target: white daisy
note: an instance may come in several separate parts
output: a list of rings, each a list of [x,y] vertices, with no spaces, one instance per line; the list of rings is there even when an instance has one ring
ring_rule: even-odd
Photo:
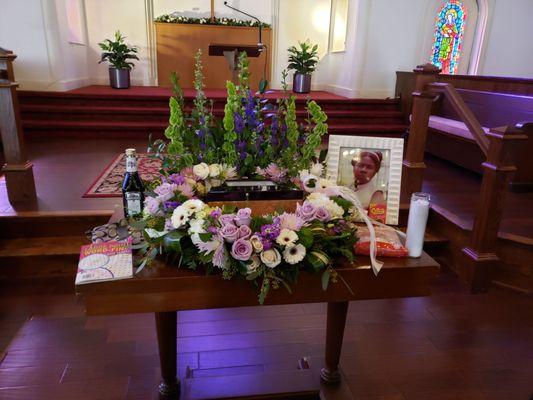
[[[283,228],[285,229],[282,229],[279,235],[276,240],[277,243],[284,246],[293,246],[298,239],[298,235],[293,231],[289,229]]]
[[[287,248],[283,251],[283,257],[285,261],[289,264],[296,264],[302,261],[304,258],[306,254],[306,248],[301,244],[297,244],[297,245],[289,247],[285,247]]]
[[[171,215],[171,220],[173,227],[177,229],[185,225],[189,220],[189,214],[190,216],[189,210],[183,207],[183,205],[178,207],[173,211],[172,217]]]
[[[205,203],[198,199],[189,199],[182,204],[182,208],[183,207],[188,210],[190,214],[196,213],[197,212],[203,209],[205,205]]]

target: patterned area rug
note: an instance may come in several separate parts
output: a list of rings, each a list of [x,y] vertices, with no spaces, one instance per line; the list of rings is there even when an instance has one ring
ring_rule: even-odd
[[[125,173],[125,154],[118,154],[90,186],[83,196],[85,198],[112,197],[122,197],[121,187]],[[158,172],[161,166],[160,161],[156,159],[149,158],[145,153],[138,154],[138,169],[142,180],[147,181],[156,178],[159,174]]]

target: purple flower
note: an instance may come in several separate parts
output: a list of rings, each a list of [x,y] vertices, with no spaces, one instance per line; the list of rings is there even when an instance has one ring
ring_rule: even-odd
[[[239,238],[239,229],[234,225],[230,223],[228,223],[223,226],[219,231],[221,235],[227,242],[232,243]]]
[[[329,211],[324,207],[321,206],[316,209],[316,219],[318,219],[320,221],[324,222],[328,221],[331,217]]]
[[[238,260],[245,261],[249,260],[253,252],[253,248],[251,243],[248,239],[240,238],[235,241],[232,246],[231,254],[234,258]]]
[[[174,228],[172,223],[171,218],[167,218],[166,217],[165,222],[164,230],[169,231],[176,229]]]
[[[211,226],[207,228],[207,230],[209,233],[216,234],[218,231],[219,230],[215,227],[213,226]]]
[[[164,210],[167,211],[171,211],[178,207],[180,204],[179,202],[175,201],[165,201],[163,204]]]
[[[239,238],[244,238],[249,239],[252,233],[252,232],[249,226],[245,225],[241,225],[238,229],[239,231]]]
[[[220,215],[219,220],[220,224],[223,226],[229,224],[234,224],[235,216],[235,214],[222,214],[224,215]]]
[[[281,182],[285,180],[288,171],[286,169],[280,168],[277,164],[273,163],[271,163],[265,169],[260,171],[258,170],[259,173],[269,179],[270,179],[275,182]]]
[[[251,221],[251,209],[249,208],[238,209],[235,219],[235,222],[237,226],[245,225],[249,225]]]
[[[267,239],[271,240],[275,240],[279,235],[280,231],[281,230],[279,225],[274,223],[275,224],[263,225],[261,228],[261,236],[262,236]]]
[[[221,210],[217,208],[212,211],[211,210],[210,216],[211,218],[216,219],[220,217],[221,215]]]
[[[165,182],[161,184],[154,189],[154,191],[159,197],[161,201],[166,201],[173,197],[174,193],[177,189],[177,185]]]
[[[285,212],[278,217],[281,229],[285,228],[294,231],[298,231],[304,226],[306,222],[299,216],[293,213],[287,213]]]
[[[144,205],[144,210],[150,215],[156,215],[159,211],[160,204],[160,200],[156,198],[149,196],[145,198]]]
[[[185,177],[179,174],[173,174],[169,176],[168,179],[170,182],[175,184],[178,185],[185,183]]]
[[[269,240],[263,237],[261,237],[261,241],[263,245],[263,249],[266,250],[267,250],[271,249],[273,245],[272,241]]]
[[[238,260],[245,261],[249,260],[253,252],[253,247],[251,243],[248,239],[240,238],[234,242],[231,249],[231,253],[232,257]]]
[[[316,207],[311,203],[307,201],[306,201],[302,204],[304,205],[297,204],[297,206],[296,215],[303,219],[305,221],[310,221],[314,219],[315,219],[316,211]]]
[[[234,129],[237,134],[240,134],[244,130],[244,126],[245,122],[241,114],[236,112],[234,115]]]

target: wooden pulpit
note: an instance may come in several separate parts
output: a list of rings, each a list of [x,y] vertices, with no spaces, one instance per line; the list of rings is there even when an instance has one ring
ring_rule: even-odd
[[[224,56],[228,62],[229,69],[232,71],[232,79],[234,83],[237,83],[238,73],[238,58],[241,53],[245,52],[249,58],[255,58],[260,56],[263,48],[257,45],[231,44],[209,44],[208,56]]]

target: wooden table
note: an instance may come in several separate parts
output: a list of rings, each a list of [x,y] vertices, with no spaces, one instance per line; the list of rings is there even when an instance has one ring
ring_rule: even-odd
[[[84,298],[87,315],[100,315],[154,312],[157,332],[162,380],[158,391],[166,398],[178,398],[180,391],[180,384],[177,378],[177,311],[188,310],[258,305],[257,293],[248,282],[241,280],[223,280],[220,275],[206,276],[199,272],[174,268],[156,260],[150,268],[146,268],[132,279],[76,286],[77,294]],[[322,398],[326,397],[327,391],[341,380],[339,363],[349,300],[421,296],[430,294],[430,280],[438,273],[439,265],[430,257],[425,252],[420,259],[387,259],[379,275],[375,277],[370,267],[368,257],[358,257],[354,264],[339,261],[336,269],[353,290],[353,295],[341,281],[335,284],[331,283],[326,291],[321,290],[321,274],[302,273],[298,283],[292,287],[294,293],[290,294],[283,288],[270,291],[265,303],[270,305],[328,302],[325,362],[320,374],[323,383]]]

